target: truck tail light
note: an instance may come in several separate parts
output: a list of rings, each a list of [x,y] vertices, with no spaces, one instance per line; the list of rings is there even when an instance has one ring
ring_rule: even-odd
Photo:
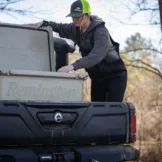
[[[130,142],[133,143],[136,141],[136,118],[135,114],[132,114],[131,116],[131,120],[130,131],[131,135],[130,138]]]

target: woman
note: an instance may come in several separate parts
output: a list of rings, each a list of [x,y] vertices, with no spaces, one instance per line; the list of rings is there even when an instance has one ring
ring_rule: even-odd
[[[127,71],[125,66],[119,54],[119,43],[114,42],[105,26],[105,22],[99,17],[90,15],[91,9],[90,11],[90,6],[87,0],[78,0],[71,4],[70,14],[66,15],[72,17],[73,22],[68,24],[57,23],[50,21],[49,22],[45,21],[34,24],[33,23],[34,27],[38,28],[42,26],[51,26],[55,32],[59,33],[59,37],[70,39],[79,46],[82,57],[70,65],[63,66],[56,71],[60,72],[68,72],[73,70],[77,70],[83,68],[87,71],[91,79],[91,101],[100,102],[122,102],[126,87],[127,81]]]

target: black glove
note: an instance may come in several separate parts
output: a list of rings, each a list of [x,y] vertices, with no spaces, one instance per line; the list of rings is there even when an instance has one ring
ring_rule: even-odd
[[[49,26],[49,22],[44,20],[43,21],[43,22],[41,26],[39,27],[45,27]]]

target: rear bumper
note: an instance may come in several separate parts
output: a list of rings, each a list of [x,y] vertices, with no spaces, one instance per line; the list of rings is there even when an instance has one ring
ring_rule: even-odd
[[[113,146],[103,146],[87,147],[83,147],[75,148],[77,161],[84,162],[91,160],[91,159],[95,161],[102,162],[107,162],[109,161],[114,162],[127,161],[131,160],[135,160],[139,159],[139,155],[140,155],[138,150],[130,146],[119,146],[115,145]],[[78,160],[80,159],[84,159],[82,161]]]
[[[87,146],[81,147],[75,147],[71,148],[66,146],[64,147],[60,147],[59,145],[59,151],[57,147],[51,147],[45,148],[47,147],[31,148],[20,148],[4,149],[0,149],[0,156],[2,160],[2,161],[6,161],[23,162],[54,162],[59,159],[62,161],[67,162],[65,161],[72,162],[109,162],[107,161],[114,162],[118,162],[122,161],[135,160],[139,158],[139,151],[136,149],[131,147],[117,146],[113,145],[115,146],[95,146],[85,147]]]
[[[124,160],[126,161],[131,160],[135,160],[139,159],[140,155],[140,154],[139,150],[136,149],[132,147],[123,147],[125,156]]]

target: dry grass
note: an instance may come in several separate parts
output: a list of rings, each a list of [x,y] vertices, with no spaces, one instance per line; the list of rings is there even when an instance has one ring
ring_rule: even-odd
[[[157,141],[158,142],[153,141],[155,142],[141,141],[137,141],[133,146],[138,149],[140,150],[140,159],[135,162],[162,162],[162,146],[160,140],[159,142]]]

